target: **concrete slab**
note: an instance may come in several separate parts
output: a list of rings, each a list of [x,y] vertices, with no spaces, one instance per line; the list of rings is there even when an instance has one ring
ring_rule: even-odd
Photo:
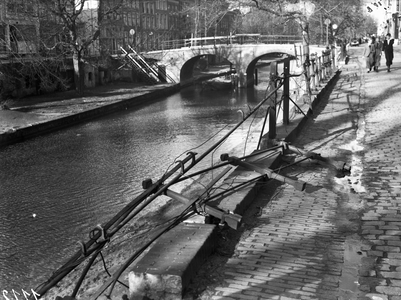
[[[146,253],[129,273],[130,299],[153,299],[157,300],[176,299],[181,299],[184,292],[190,281],[196,273],[200,266],[205,260],[214,250],[215,234],[216,225],[182,223],[170,231],[159,238],[150,250]]]
[[[151,299],[155,300],[164,299],[181,299],[189,283],[206,257],[205,253],[212,254],[216,236],[213,234],[215,225],[188,223],[179,226],[157,241],[129,273],[130,299]],[[238,189],[234,189],[223,198],[207,203],[224,211],[242,215],[251,204],[259,190],[257,182]],[[292,119],[290,124],[277,126],[277,136],[279,140],[292,141],[299,134],[307,119],[313,113],[306,104],[301,107],[307,116],[301,114]],[[228,189],[238,184],[260,177],[259,173],[238,166],[224,181],[220,187],[224,189]],[[260,167],[272,169],[278,167],[281,157],[281,151],[272,151],[271,155],[267,155],[264,159],[249,158],[248,161]],[[326,89],[322,88],[314,97],[312,107],[316,107],[322,95]],[[327,85],[331,84],[340,73],[334,73],[327,82]],[[192,237],[197,234],[196,240]]]

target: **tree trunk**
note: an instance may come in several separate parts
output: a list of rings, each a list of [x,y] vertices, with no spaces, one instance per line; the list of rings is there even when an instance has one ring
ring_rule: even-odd
[[[195,40],[198,36],[198,34],[197,34],[199,23],[198,25],[199,21],[199,8],[200,10],[199,5],[196,9],[195,19],[194,34],[194,36]]]
[[[311,110],[312,110],[311,96],[310,77],[310,59],[309,38],[309,22],[304,20],[301,24],[302,30],[302,42],[304,55],[304,59],[303,68],[305,79],[305,90],[304,94],[307,100]]]
[[[74,51],[73,57],[74,77],[74,81],[76,89],[76,90],[80,95],[83,94],[84,88],[84,66],[82,62],[81,51],[75,50]]]

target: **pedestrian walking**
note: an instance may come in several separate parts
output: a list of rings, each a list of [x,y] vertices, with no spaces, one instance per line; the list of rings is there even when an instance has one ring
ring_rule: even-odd
[[[393,59],[394,55],[393,49],[394,39],[391,38],[391,34],[389,32],[386,36],[386,40],[384,40],[383,45],[383,50],[385,55],[387,70],[387,72],[390,72],[390,67],[392,64]]]
[[[382,37],[379,36],[377,39],[376,45],[375,62],[374,69],[377,73],[379,71],[378,68],[380,67],[380,63],[383,49],[383,41]]]
[[[344,60],[346,59],[347,53],[347,40],[344,38],[341,42],[341,59]]]
[[[372,36],[369,43],[368,44],[365,48],[363,54],[366,60],[366,66],[368,70],[366,71],[369,73],[375,65],[376,46],[375,44],[376,40],[374,36]]]

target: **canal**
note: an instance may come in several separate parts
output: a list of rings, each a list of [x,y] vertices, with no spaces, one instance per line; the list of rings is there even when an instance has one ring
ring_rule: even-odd
[[[266,85],[261,84],[253,89],[235,91],[229,90],[216,90],[211,87],[192,87],[148,105],[115,114],[90,122],[0,149],[0,286],[2,290],[28,291],[44,281],[77,250],[77,240],[87,241],[89,232],[98,224],[105,223],[142,191],[141,182],[147,178],[158,179],[180,155],[185,156],[188,151],[202,153],[236,125],[248,111],[263,99],[266,93]],[[249,153],[255,149],[248,146],[249,129],[262,119],[251,117],[220,147],[204,160],[200,167],[206,167],[219,161],[220,154],[236,149],[238,157]]]

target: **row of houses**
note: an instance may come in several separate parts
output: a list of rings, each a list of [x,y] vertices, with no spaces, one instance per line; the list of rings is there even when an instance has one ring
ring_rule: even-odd
[[[114,12],[104,12],[104,17],[101,21],[101,33],[97,42],[89,50],[93,56],[98,54],[99,49],[106,49],[112,53],[118,52],[120,46],[130,45],[141,51],[147,51],[161,48],[164,41],[188,38],[194,35],[194,10],[186,9],[200,0],[80,0],[85,2],[84,9],[80,16],[83,30],[87,31],[88,35],[99,27],[99,8],[105,10],[116,7]],[[44,35],[57,39],[56,29],[64,24],[60,18],[45,11],[40,11],[40,5],[36,6],[32,0],[1,0],[0,5],[0,54],[4,55],[10,52],[16,52],[20,54],[34,53],[40,51],[39,38],[43,43],[47,40]],[[213,34],[222,35],[228,35],[231,28],[232,19],[229,14],[224,14],[213,29]],[[198,24],[198,28],[203,26]]]
[[[83,56],[87,63],[91,58],[112,57],[120,52],[120,47],[126,48],[131,47],[138,52],[145,52],[162,48],[171,41],[212,34],[217,35],[228,35],[232,29],[233,17],[235,13],[229,12],[227,3],[227,12],[220,15],[215,11],[216,18],[214,25],[208,24],[208,31],[202,22],[211,19],[206,13],[214,13],[201,7],[201,1],[206,5],[217,2],[201,0],[78,0],[74,2],[69,0],[60,0],[65,6],[65,10],[76,11],[80,3],[84,4],[83,9],[79,14],[77,21],[78,26],[76,44],[84,44],[99,31],[98,37],[84,50]],[[69,53],[68,44],[72,40],[71,33],[65,29],[67,20],[63,19],[62,14],[58,14],[48,8],[52,1],[32,0],[0,0],[0,68],[8,64],[14,64],[22,59],[27,61],[50,51],[56,54],[64,54],[63,59],[71,61],[71,53]],[[88,64],[85,73],[85,86],[92,86],[107,80],[109,72],[104,64],[99,67]],[[67,76],[74,76],[71,62],[69,62],[70,70],[64,70]],[[199,14],[205,14],[202,19]]]

